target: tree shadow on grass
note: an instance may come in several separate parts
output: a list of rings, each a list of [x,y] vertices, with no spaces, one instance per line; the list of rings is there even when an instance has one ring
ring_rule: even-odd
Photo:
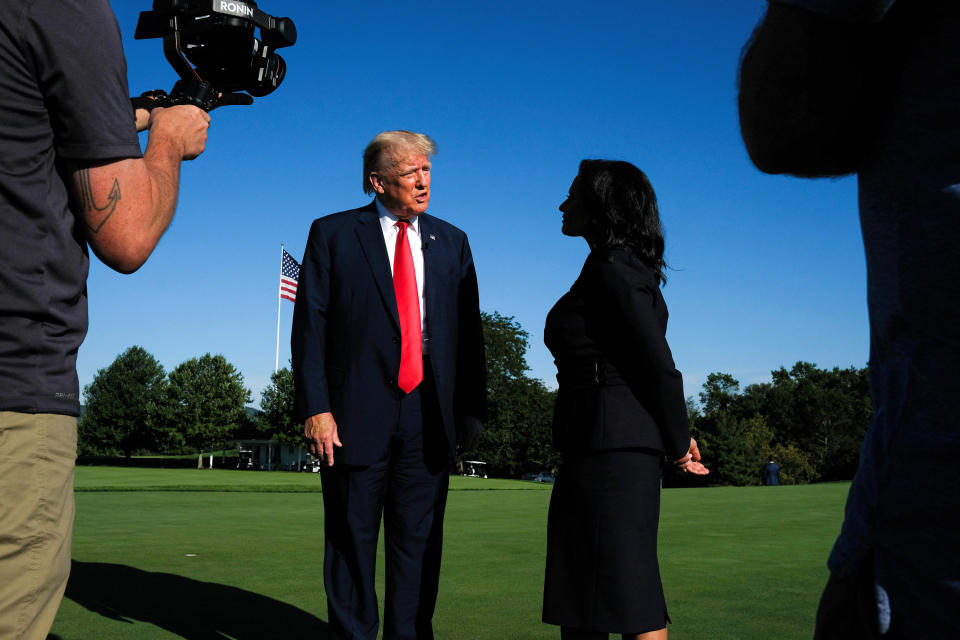
[[[278,637],[328,639],[327,623],[306,611],[281,601],[228,585],[199,581],[173,574],[150,572],[120,564],[81,562],[74,560],[65,596],[91,611],[112,619],[127,622],[138,620],[150,623],[190,640],[249,640]]]

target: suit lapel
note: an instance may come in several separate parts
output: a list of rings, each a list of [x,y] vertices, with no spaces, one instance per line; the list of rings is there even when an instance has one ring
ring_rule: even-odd
[[[370,268],[384,303],[396,328],[400,330],[399,316],[389,261],[383,234],[375,204],[372,204],[357,212],[357,222],[356,231],[362,251]]]

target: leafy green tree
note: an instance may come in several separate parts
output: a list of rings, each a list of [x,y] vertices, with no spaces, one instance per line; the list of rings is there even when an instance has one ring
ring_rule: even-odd
[[[481,313],[486,350],[488,398],[488,419],[476,450],[464,452],[464,458],[483,460],[489,464],[493,473],[500,475],[519,475],[526,471],[557,468],[560,456],[553,450],[551,424],[555,394],[540,381],[529,377],[525,355],[528,348],[529,335],[514,318],[495,313]]]
[[[548,470],[556,473],[560,462],[560,456],[554,449],[552,443],[552,418],[555,402],[556,392],[550,390],[539,380],[524,377],[523,387],[519,390],[521,397],[525,398],[526,406],[524,411],[525,417],[520,429],[515,430],[516,444],[519,448],[520,466],[513,471],[517,475],[530,471]]]
[[[685,402],[688,418],[692,428],[701,417],[702,419],[702,413],[694,398],[691,396],[686,398]]]
[[[300,446],[303,442],[303,432],[302,423],[296,419],[294,404],[294,383],[292,369],[285,367],[271,374],[271,384],[263,390],[261,396],[259,421],[260,431],[268,437],[276,437],[280,442],[294,446]]]
[[[251,399],[251,392],[245,387],[242,374],[221,355],[212,356],[208,353],[201,357],[187,360],[169,373],[168,402],[168,414],[170,422],[178,428],[189,446],[201,453],[226,440],[249,420],[245,406]]]
[[[869,392],[869,369],[846,368],[820,369],[813,364],[800,361],[788,371],[782,368],[773,373],[774,382],[768,405],[767,413],[782,442],[795,444],[799,449],[808,453],[810,463],[820,480],[849,480],[855,472],[858,464],[860,446],[872,415],[872,408]]]
[[[706,416],[710,416],[727,411],[733,403],[739,392],[739,382],[729,374],[716,372],[708,374],[707,379],[703,386],[703,391],[699,394],[703,412]]]
[[[711,471],[720,483],[739,486],[760,485],[762,469],[771,446],[774,435],[762,416],[758,414],[746,419],[739,419],[727,413],[719,418],[716,438],[708,443],[708,450],[713,454]]]
[[[768,408],[768,401],[772,388],[770,383],[748,384],[739,396],[735,397],[730,408],[733,413],[739,417],[743,417],[752,416],[759,413],[766,416]]]
[[[724,471],[710,477],[712,481],[741,482],[744,476],[740,469],[745,449],[737,438],[746,436],[739,431],[755,416],[760,416],[772,435],[768,453],[782,462],[783,474],[796,482],[851,479],[856,470],[860,445],[872,414],[869,392],[869,373],[866,368],[822,369],[811,363],[799,361],[789,370],[781,368],[772,372],[772,382],[749,385],[740,394],[738,381],[726,373],[711,373],[700,395],[703,415],[692,421],[692,430],[702,445],[701,449],[707,462],[719,460],[732,471]]]
[[[91,383],[84,388],[85,412],[78,429],[79,450],[84,455],[114,455],[120,452],[127,457],[140,450],[160,450],[166,439],[162,420],[166,389],[166,377],[164,369],[155,357],[139,346],[132,346],[117,357],[108,367],[98,370]]]

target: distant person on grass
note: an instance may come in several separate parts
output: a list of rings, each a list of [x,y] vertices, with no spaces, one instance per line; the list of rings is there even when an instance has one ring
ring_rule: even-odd
[[[546,318],[545,341],[557,362],[559,386],[553,423],[554,440],[563,457],[550,502],[543,622],[560,625],[562,640],[600,640],[618,632],[624,639],[665,640],[668,617],[657,560],[660,478],[664,455],[684,473],[706,475],[695,440],[690,437],[681,375],[676,369],[665,336],[668,312],[659,288],[665,281],[664,243],[655,194],[644,172],[626,162],[584,159],[561,208],[563,235],[583,237],[592,249],[577,280],[551,310]]]
[[[866,638],[931,640],[960,637],[960,472],[960,424],[956,416],[960,392],[960,118],[960,4],[953,0],[783,0],[770,3],[767,14],[747,46],[740,72],[740,112],[743,137],[753,162],[763,171],[809,177],[858,173],[860,221],[866,250],[868,307],[871,333],[870,378],[874,412],[848,499],[843,527],[828,561],[831,575],[821,599],[814,636],[819,640]]]
[[[764,484],[768,486],[775,486],[780,484],[780,466],[772,459],[764,466]]]

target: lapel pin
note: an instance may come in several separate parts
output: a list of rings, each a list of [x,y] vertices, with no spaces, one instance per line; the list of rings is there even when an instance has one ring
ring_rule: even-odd
[[[436,240],[436,236],[432,234],[429,234],[429,239],[432,241]]]

